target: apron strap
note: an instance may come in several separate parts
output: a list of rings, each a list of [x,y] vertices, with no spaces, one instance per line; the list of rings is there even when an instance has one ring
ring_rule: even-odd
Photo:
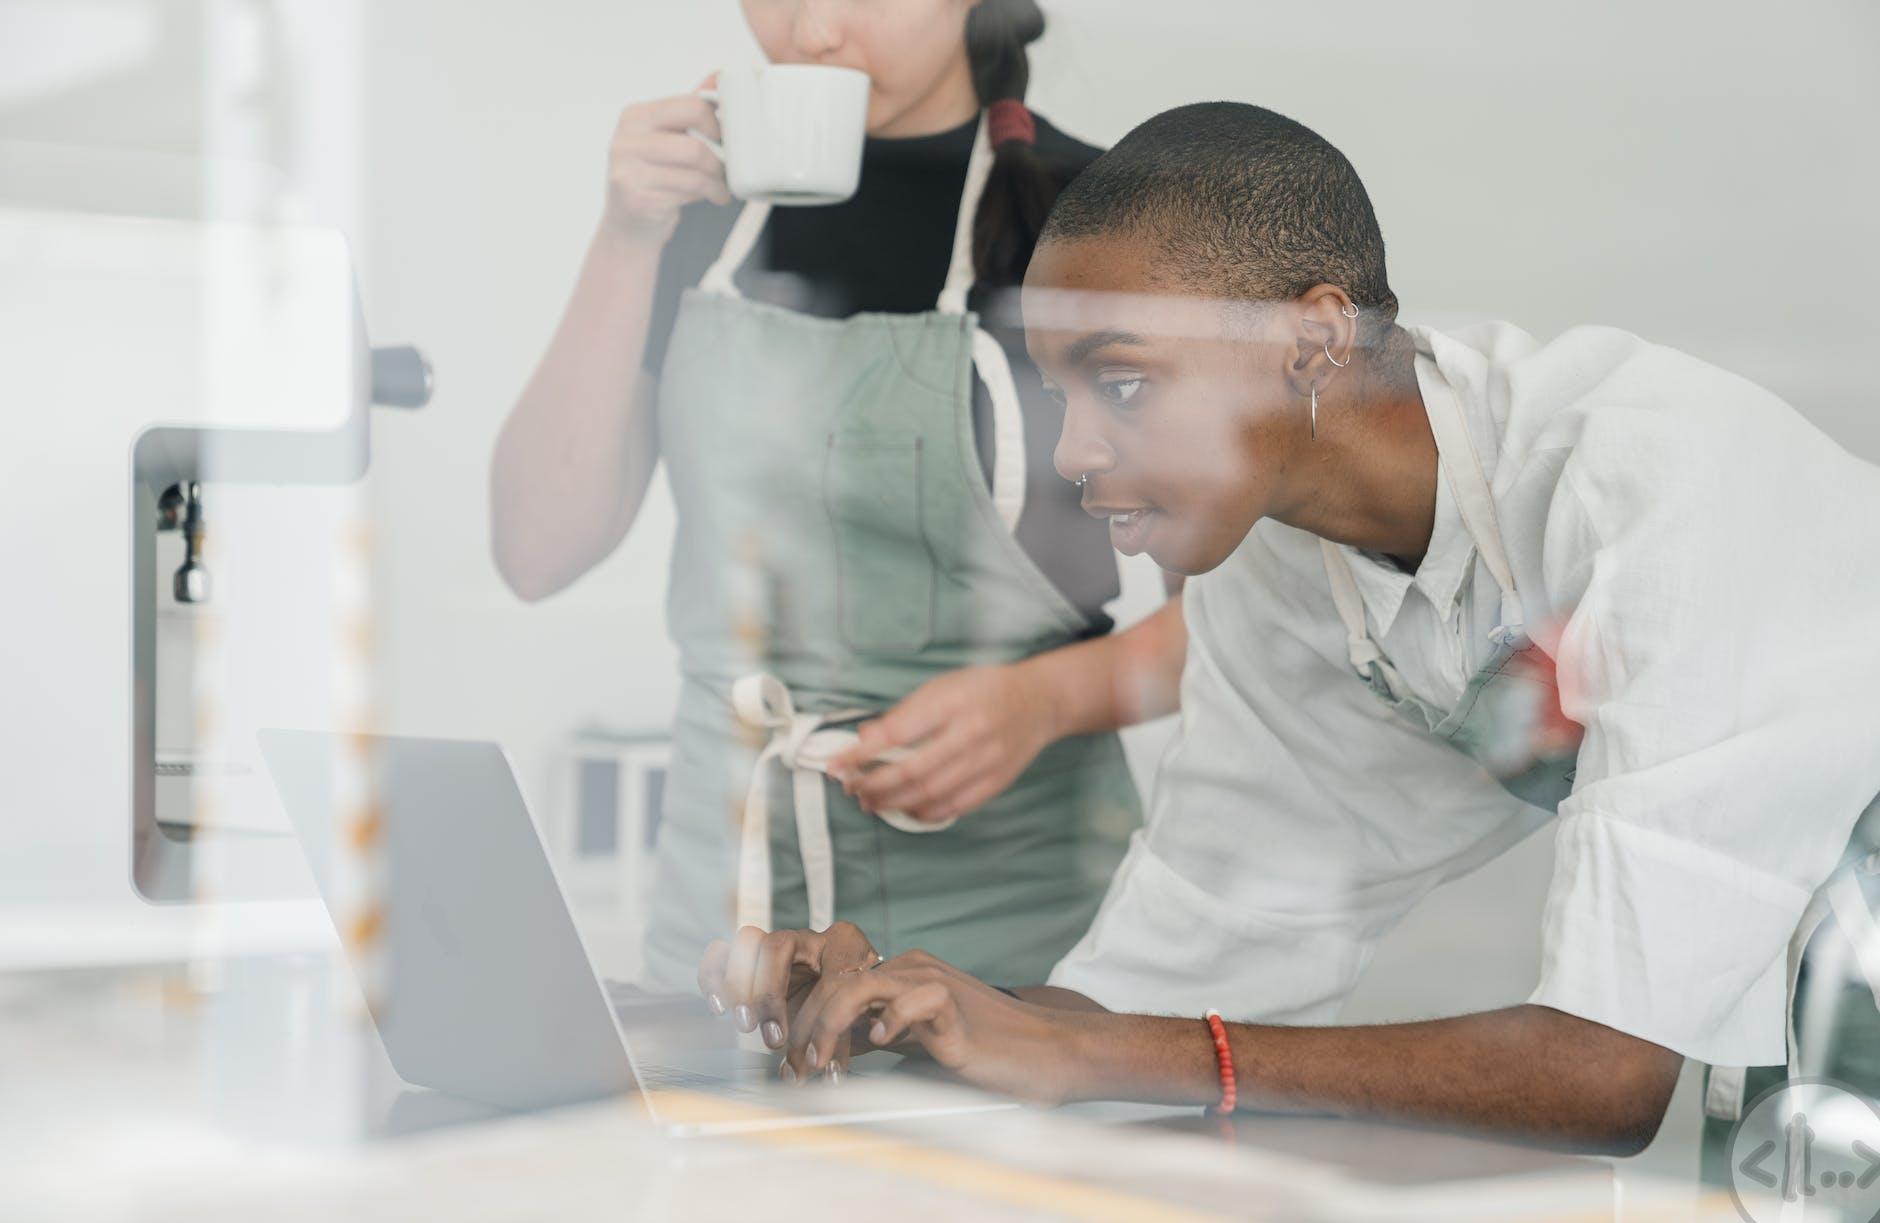
[[[973,240],[977,213],[994,161],[985,114],[981,114],[963,187],[947,274],[936,308],[941,314],[964,315],[967,311],[967,298],[975,279]],[[701,278],[700,289],[734,297],[741,296],[734,283],[735,275],[752,253],[771,213],[771,203],[752,201],[744,205],[717,259]]]
[[[996,513],[1008,533],[1015,530],[1026,500],[1028,460],[1021,404],[1004,347],[975,324],[972,353],[974,369],[987,388],[992,410],[994,456],[991,493]],[[987,117],[981,114],[965,177],[947,274],[936,308],[942,314],[964,315],[975,276],[973,240],[977,215],[995,158],[988,131]],[[754,251],[772,211],[768,202],[749,202],[741,210],[720,253],[698,283],[701,291],[741,299],[734,277]]]
[[[767,202],[753,202],[745,203],[737,218],[718,257],[700,280],[699,286],[703,291],[734,298],[742,296],[735,283],[735,276],[754,250],[770,215],[771,205]]]
[[[771,738],[756,760],[744,807],[738,867],[737,927],[754,926],[768,931],[771,927],[772,891],[766,774],[771,761],[794,753],[794,749],[815,727],[802,725],[782,684],[768,675],[741,678],[733,687],[733,708],[745,725],[774,731]],[[816,929],[817,905],[815,881],[810,881],[812,927]]]
[[[1444,379],[1431,387],[1437,401],[1427,413],[1439,454],[1439,461],[1448,477],[1465,527],[1501,591],[1500,625],[1491,633],[1491,641],[1521,649],[1528,643],[1524,612],[1500,532],[1492,492],[1454,389]]]
[[[948,272],[936,308],[942,314],[965,315],[968,295],[976,277],[973,254],[973,239],[978,210],[994,161],[994,152],[989,138],[987,117],[981,113],[963,187]]]
[[[1368,677],[1374,673],[1381,675],[1393,694],[1401,699],[1409,693],[1405,682],[1368,633],[1364,606],[1347,558],[1336,544],[1320,539],[1320,547],[1335,607],[1346,630],[1348,655],[1352,666],[1361,676]]]
[[[997,515],[1008,533],[1015,530],[1025,502],[1027,475],[1026,441],[1018,392],[1003,345],[975,323],[972,348],[974,369],[987,389],[992,408],[994,453],[991,493]],[[947,277],[935,308],[940,314],[966,315],[970,290],[975,282],[974,235],[979,208],[995,159],[986,115],[981,114],[965,176]]]
[[[1433,382],[1428,415],[1442,467],[1448,477],[1465,527],[1501,592],[1500,623],[1490,634],[1491,642],[1519,649],[1528,645],[1523,606],[1508,562],[1489,483],[1466,424],[1460,401],[1445,379]],[[1369,634],[1362,599],[1345,552],[1329,540],[1319,540],[1334,603],[1347,634],[1347,647],[1352,666],[1361,674],[1380,673],[1393,693],[1402,698],[1410,692],[1405,682]]]
[[[988,391],[992,409],[994,453],[991,493],[997,515],[1008,533],[1015,531],[1025,503],[1027,479],[1027,454],[1022,412],[1015,381],[1003,346],[983,328],[975,327],[973,339],[973,364]]]
[[[1706,1115],[1720,1120],[1735,1121],[1740,1117],[1745,1101],[1747,1068],[1740,1066],[1712,1066],[1707,1074],[1703,1107]]]
[[[811,930],[823,931],[833,923],[835,910],[834,856],[827,811],[826,782],[830,761],[860,740],[855,731],[828,727],[826,723],[851,721],[864,712],[851,710],[822,714],[798,713],[788,688],[773,675],[755,674],[736,681],[732,696],[734,710],[744,725],[773,733],[755,763],[744,806],[738,866],[737,925],[772,930],[773,894],[769,836],[768,770],[773,761],[790,770],[799,851],[804,873]],[[900,812],[882,812],[878,818],[901,831],[920,834],[942,832],[958,821],[922,822]],[[873,762],[888,763],[911,755],[907,748],[892,748],[875,757]]]

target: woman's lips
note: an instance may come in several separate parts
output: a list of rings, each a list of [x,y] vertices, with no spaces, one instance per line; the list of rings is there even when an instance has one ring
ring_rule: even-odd
[[[1148,509],[1140,509],[1126,513],[1110,515],[1108,520],[1112,545],[1117,551],[1125,555],[1136,555],[1144,550],[1158,513]]]

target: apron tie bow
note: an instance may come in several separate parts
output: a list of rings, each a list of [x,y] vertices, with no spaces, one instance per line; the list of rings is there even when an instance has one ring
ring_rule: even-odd
[[[755,763],[744,806],[738,869],[737,924],[771,930],[772,886],[769,838],[768,766],[774,761],[791,772],[799,853],[803,866],[811,930],[823,931],[833,923],[835,906],[834,864],[824,781],[831,761],[860,741],[856,731],[828,724],[850,722],[867,715],[867,710],[845,710],[819,714],[798,712],[788,688],[774,675],[758,674],[736,680],[732,693],[733,710],[746,726],[772,734]],[[921,834],[943,831],[957,821],[921,822],[902,812],[880,812],[879,819],[900,831]],[[888,763],[910,755],[906,748],[889,748],[870,762]]]
[[[733,687],[733,706],[740,720],[749,728],[772,731],[772,737],[766,751],[787,768],[797,769],[801,763],[821,771],[827,760],[858,738],[851,732],[818,733],[826,722],[860,716],[860,711],[820,715],[799,713],[787,688],[775,676],[760,674],[741,678]],[[841,746],[831,749],[828,741],[832,738],[845,738]]]

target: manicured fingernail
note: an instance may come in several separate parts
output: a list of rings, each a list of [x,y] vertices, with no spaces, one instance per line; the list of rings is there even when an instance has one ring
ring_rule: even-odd
[[[773,1020],[764,1022],[762,1030],[763,1038],[767,1046],[773,1049],[780,1047],[783,1043],[784,1035],[780,1022]]]
[[[794,1084],[797,1080],[797,1074],[793,1067],[786,1061],[781,1067],[779,1074],[780,1080],[787,1084]]]
[[[754,1025],[752,1013],[748,1006],[742,1005],[736,1007],[735,1020],[740,1029],[747,1032],[752,1030]]]
[[[830,1084],[836,1086],[840,1085],[844,1077],[844,1073],[838,1063],[832,1063],[829,1068],[827,1073],[827,1077]]]
[[[725,1005],[721,999],[715,994],[708,994],[707,999],[708,1007],[714,1015],[723,1015],[726,1009]]]
[[[812,1044],[807,1046],[805,1053],[806,1062],[812,1068],[817,1067],[820,1063],[817,1048]]]
[[[879,1045],[886,1042],[887,1030],[884,1022],[877,1021],[871,1028],[869,1035],[871,1042]]]

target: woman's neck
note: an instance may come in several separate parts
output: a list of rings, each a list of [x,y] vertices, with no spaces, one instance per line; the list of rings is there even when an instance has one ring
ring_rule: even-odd
[[[1342,379],[1348,390],[1321,396],[1319,434],[1308,453],[1315,459],[1305,484],[1313,491],[1294,511],[1276,517],[1295,527],[1330,540],[1389,556],[1413,572],[1428,549],[1434,525],[1438,454],[1415,374],[1414,347],[1407,332],[1393,326],[1383,345],[1359,352],[1355,379]]]
[[[981,108],[972,78],[969,61],[962,48],[961,53],[937,83],[926,93],[869,132],[870,136],[892,139],[910,138],[936,134],[957,128],[975,117]]]

